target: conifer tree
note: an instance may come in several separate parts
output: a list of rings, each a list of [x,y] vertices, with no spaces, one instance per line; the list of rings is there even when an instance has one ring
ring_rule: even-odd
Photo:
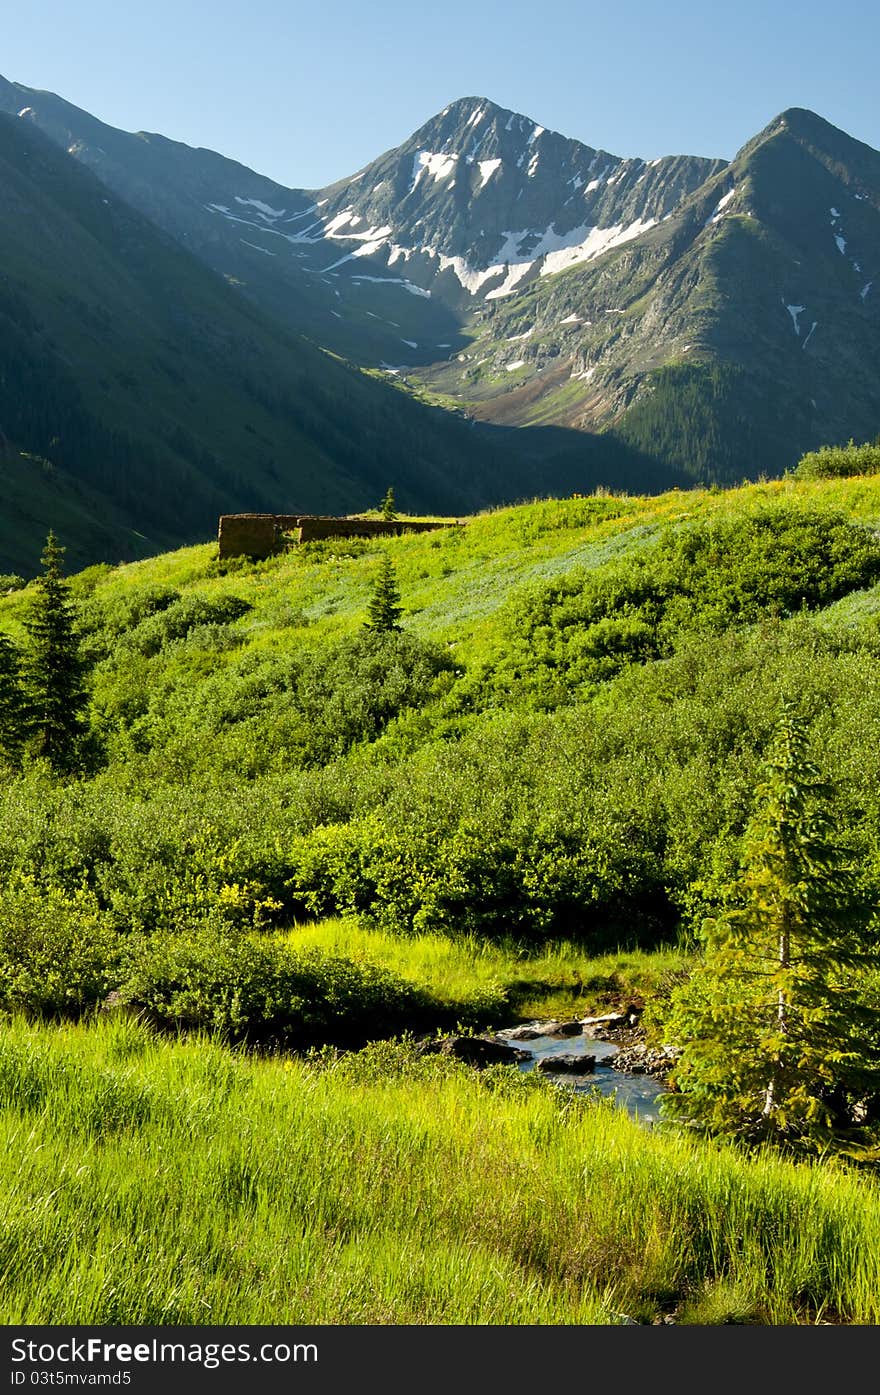
[[[784,707],[757,794],[755,814],[747,830],[741,876],[728,891],[726,910],[704,924],[705,957],[687,985],[677,991],[666,1034],[681,1052],[674,1073],[675,1092],[667,1098],[664,1112],[709,1133],[736,1135],[748,1141],[770,1140],[801,1151],[835,1148],[857,1154],[877,1141],[876,1125],[880,1108],[880,1009],[860,980],[857,970],[880,965],[876,922],[833,835],[830,791],[807,756],[808,729],[790,705]]]
[[[20,657],[17,647],[7,635],[0,631],[0,760],[4,759],[15,766],[19,763],[24,736],[24,707],[20,681]]]
[[[395,502],[393,488],[389,486],[383,499],[381,506],[381,512],[383,519],[390,521],[394,520],[398,517],[395,508]]]
[[[397,585],[393,565],[389,555],[386,551],[368,606],[368,615],[367,626],[378,632],[388,632],[400,629],[399,620],[403,612],[400,602],[401,597]]]
[[[25,623],[30,643],[23,656],[22,679],[25,707],[25,726],[29,745],[35,754],[44,757],[58,773],[68,772],[76,766],[85,729],[83,714],[86,705],[85,668],[81,656],[69,588],[63,577],[63,550],[51,530],[42,556],[43,574],[38,578],[36,597]]]

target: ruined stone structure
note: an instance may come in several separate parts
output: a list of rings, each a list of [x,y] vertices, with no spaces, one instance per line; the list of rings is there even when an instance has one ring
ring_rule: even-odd
[[[406,533],[419,533],[452,526],[463,526],[446,520],[422,521],[374,519],[332,516],[264,514],[251,513],[220,516],[218,537],[220,559],[244,555],[262,559],[282,550],[290,542],[298,543],[333,537],[346,538],[357,537],[394,536]]]

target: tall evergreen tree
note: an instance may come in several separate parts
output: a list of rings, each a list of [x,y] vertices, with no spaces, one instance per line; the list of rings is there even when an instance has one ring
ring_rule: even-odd
[[[51,530],[42,556],[43,575],[38,578],[36,597],[25,623],[30,643],[24,654],[22,669],[22,683],[26,712],[25,723],[29,745],[35,754],[47,758],[54,770],[63,773],[75,768],[85,727],[83,715],[87,700],[85,685],[85,667],[81,656],[69,588],[63,577],[63,550]]]
[[[20,656],[17,647],[7,635],[0,631],[0,758],[14,765],[19,764],[24,736],[24,706],[20,680]]]
[[[397,585],[393,565],[389,554],[385,551],[379,574],[374,584],[373,592],[368,605],[368,615],[367,626],[379,632],[386,632],[400,629],[399,620],[403,612],[400,602],[401,598]]]
[[[799,1150],[841,1149],[856,1154],[878,1142],[876,1127],[880,1104],[880,1007],[857,970],[880,965],[877,924],[833,835],[830,791],[807,756],[807,724],[787,705],[779,723],[757,794],[755,813],[747,831],[741,876],[729,890],[725,911],[704,925],[705,955],[690,982],[677,992],[666,1033],[681,1051],[665,1112],[710,1133],[735,1135],[750,1141],[772,1140]]]

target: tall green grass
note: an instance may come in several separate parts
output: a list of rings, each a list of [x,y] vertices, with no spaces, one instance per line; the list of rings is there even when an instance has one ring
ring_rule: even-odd
[[[439,934],[423,934],[404,937],[362,925],[353,919],[331,918],[284,931],[281,938],[294,949],[312,950],[378,965],[417,986],[429,990],[437,1000],[452,1007],[478,1005],[495,1018],[498,1025],[512,1014],[521,1017],[599,1012],[622,999],[653,996],[668,978],[687,968],[690,955],[677,949],[590,955],[586,947],[567,941],[552,942],[528,952],[514,942],[492,942],[469,935],[453,938]]]
[[[770,1155],[755,1157],[641,1129],[607,1102],[582,1103],[558,1090],[505,1070],[480,1076],[455,1063],[419,1061],[392,1045],[333,1062],[246,1059],[211,1043],[159,1041],[133,1022],[48,1030],[13,1021],[0,1038],[0,1167],[5,1201],[0,1229],[0,1320],[6,1323],[193,1324],[204,1323],[612,1323],[675,1309],[680,1321],[880,1322],[880,1192],[871,1181],[829,1167],[793,1165]]]

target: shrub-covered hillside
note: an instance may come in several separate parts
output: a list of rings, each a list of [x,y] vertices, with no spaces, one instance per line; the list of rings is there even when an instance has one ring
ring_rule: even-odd
[[[293,991],[283,975],[300,971],[324,1006],[289,1029],[298,1038],[320,1035],[343,1001],[373,1002],[376,984],[336,980],[316,963],[281,964],[262,932],[326,915],[355,913],[394,935],[437,931],[538,944],[567,936],[595,949],[657,944],[688,928],[736,868],[759,765],[785,697],[810,721],[813,758],[835,786],[835,819],[868,891],[880,880],[880,478],[774,482],[731,491],[675,492],[655,498],[575,497],[486,513],[444,532],[389,540],[311,543],[257,565],[240,559],[221,566],[210,544],[115,568],[97,566],[70,579],[90,700],[75,772],[61,779],[28,743],[7,742],[0,815],[3,897],[0,1002],[53,1012],[79,1011],[114,989],[181,1021],[216,1021],[246,1034],[253,1019],[284,1035],[272,1003]],[[376,631],[363,623],[384,556],[390,557],[404,612],[399,630]],[[0,599],[0,629],[27,663],[27,628],[38,588],[34,583]],[[219,1010],[206,965],[223,961],[223,982],[260,982],[253,1005]],[[401,1014],[431,1015],[386,983],[390,1030]]]

